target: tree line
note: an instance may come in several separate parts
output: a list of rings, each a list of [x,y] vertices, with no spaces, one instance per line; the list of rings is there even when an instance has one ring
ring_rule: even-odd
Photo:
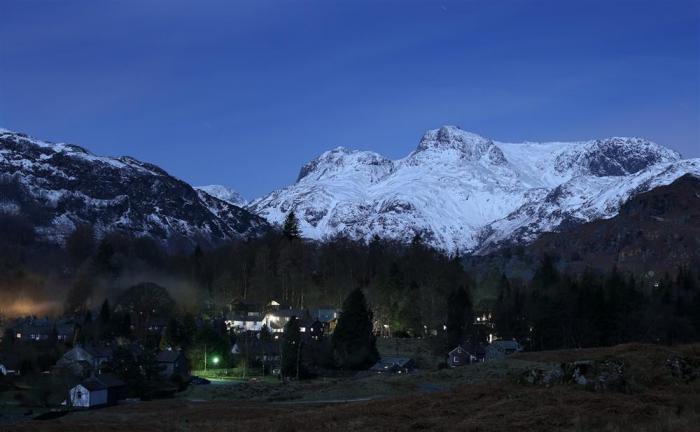
[[[321,242],[302,240],[295,217],[291,213],[280,231],[206,250],[198,247],[187,253],[172,253],[148,237],[134,237],[121,233],[112,233],[98,239],[90,226],[80,226],[70,235],[62,251],[44,255],[56,262],[51,268],[60,268],[68,291],[64,301],[66,313],[97,309],[106,296],[115,304],[123,299],[129,288],[141,282],[150,281],[166,288],[174,303],[166,305],[180,316],[191,315],[219,316],[234,299],[261,304],[274,300],[296,308],[328,306],[340,307],[354,290],[362,289],[374,322],[394,336],[420,337],[437,335],[444,347],[463,342],[484,342],[490,330],[499,337],[516,338],[532,350],[607,345],[631,341],[670,343],[697,340],[700,333],[700,300],[698,274],[686,268],[667,275],[634,275],[612,268],[606,272],[587,270],[580,274],[568,274],[560,270],[554,256],[543,256],[530,278],[495,277],[487,291],[464,268],[460,256],[447,256],[427,246],[417,234],[409,245],[376,237],[364,243],[337,236]],[[13,278],[37,278],[32,256],[14,252],[11,270],[0,274],[0,281]],[[474,325],[474,314],[492,312],[494,329]]]

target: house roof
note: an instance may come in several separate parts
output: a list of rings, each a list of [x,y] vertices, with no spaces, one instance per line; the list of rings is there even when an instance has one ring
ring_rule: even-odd
[[[448,353],[449,355],[462,354],[469,354],[468,352],[465,348],[460,345],[459,345],[453,349]]]
[[[97,380],[99,381],[108,388],[124,386],[126,384],[115,375],[110,373],[101,374],[96,376]]]
[[[310,309],[309,312],[312,317],[321,321],[326,322],[332,321],[334,319],[341,313],[338,309],[330,307],[325,308]]]
[[[271,315],[275,315],[281,317],[290,317],[295,316],[298,318],[303,318],[305,315],[306,311],[301,309],[281,309],[271,313]]]
[[[96,379],[94,378],[90,378],[81,382],[80,385],[90,391],[95,391],[107,389],[107,387],[102,383]]]
[[[91,391],[95,391],[124,386],[126,384],[118,378],[112,374],[101,374],[89,378],[81,382],[80,385],[87,389]]]
[[[308,318],[300,319],[299,324],[301,327],[305,327],[309,328],[314,327],[318,328],[319,327],[323,327],[323,323],[320,321],[316,319],[306,317]]]
[[[381,359],[370,369],[375,370],[384,370],[389,369],[394,366],[401,367],[399,368],[407,367],[414,361],[410,358],[406,357],[386,357]]]
[[[236,321],[249,322],[259,322],[263,320],[263,316],[254,316],[248,315],[244,313],[236,313],[231,316],[230,320]]]
[[[82,347],[85,351],[93,357],[106,357],[108,358],[112,356],[113,352],[110,347],[102,346],[95,346],[89,345],[91,346],[86,346]]]
[[[490,345],[492,348],[505,350],[514,349],[512,350],[517,350],[522,349],[520,345],[517,341],[513,340],[494,340]]]

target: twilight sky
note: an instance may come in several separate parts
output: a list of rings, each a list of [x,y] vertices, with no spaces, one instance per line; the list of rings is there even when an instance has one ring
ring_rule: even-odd
[[[166,0],[96,1],[5,0],[0,5],[0,126],[49,140],[77,143],[98,154],[131,156],[154,163],[192,184],[226,184],[250,199],[295,181],[300,166],[325,150],[338,146],[373,150],[392,158],[403,157],[414,148],[425,130],[449,123],[500,141],[585,139],[617,135],[645,137],[680,151],[687,157],[700,157],[700,3],[696,0],[579,0],[575,1],[445,0],[306,0],[190,1]]]

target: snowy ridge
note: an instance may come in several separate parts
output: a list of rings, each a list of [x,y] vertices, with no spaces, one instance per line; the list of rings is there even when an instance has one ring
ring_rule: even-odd
[[[98,235],[115,230],[138,236],[150,236],[165,244],[180,247],[189,244],[213,245],[225,241],[259,233],[267,229],[268,225],[264,220],[241,208],[202,192],[198,193],[186,183],[171,176],[159,167],[126,156],[117,158],[98,156],[76,145],[44,141],[2,129],[0,133],[0,184],[4,193],[0,201],[0,210],[26,216],[32,222],[39,237],[48,241],[60,243],[80,224],[88,224],[94,227]]]
[[[500,143],[449,125],[425,133],[415,150],[403,159],[393,161],[373,152],[337,148],[324,153],[303,167],[296,183],[252,202],[247,208],[275,224],[280,224],[291,210],[295,211],[305,236],[317,239],[340,235],[366,241],[374,235],[405,241],[419,234],[431,245],[448,252],[484,252],[500,244],[516,241],[530,242],[541,232],[557,230],[560,226],[614,216],[622,203],[634,195],[654,187],[670,183],[687,172],[698,172],[698,160],[681,160],[679,153],[643,139],[618,137],[578,142],[527,143]]]
[[[199,191],[205,192],[207,194],[211,196],[219,199],[233,205],[240,206],[244,206],[248,204],[248,202],[241,194],[234,190],[228,187],[221,185],[206,185],[204,186],[195,186],[194,188]]]

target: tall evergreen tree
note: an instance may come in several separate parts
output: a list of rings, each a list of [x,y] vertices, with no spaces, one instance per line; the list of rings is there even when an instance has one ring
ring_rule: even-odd
[[[462,343],[467,335],[473,321],[473,315],[471,303],[468,292],[462,287],[458,287],[449,294],[447,304],[446,342],[446,349],[449,350]]]
[[[368,305],[364,294],[361,289],[357,288],[350,293],[344,302],[337,326],[332,336],[332,344],[334,359],[337,366],[347,370],[357,370],[366,369],[374,364],[380,358],[376,346],[376,339],[373,333],[373,314]]]
[[[301,237],[299,225],[299,222],[294,212],[295,211],[290,211],[285,220],[283,226],[283,236],[289,240],[293,240],[300,239]]]
[[[282,350],[282,374],[286,377],[294,377],[298,378],[302,375],[301,370],[301,335],[298,317],[292,317],[285,326],[283,347]]]

